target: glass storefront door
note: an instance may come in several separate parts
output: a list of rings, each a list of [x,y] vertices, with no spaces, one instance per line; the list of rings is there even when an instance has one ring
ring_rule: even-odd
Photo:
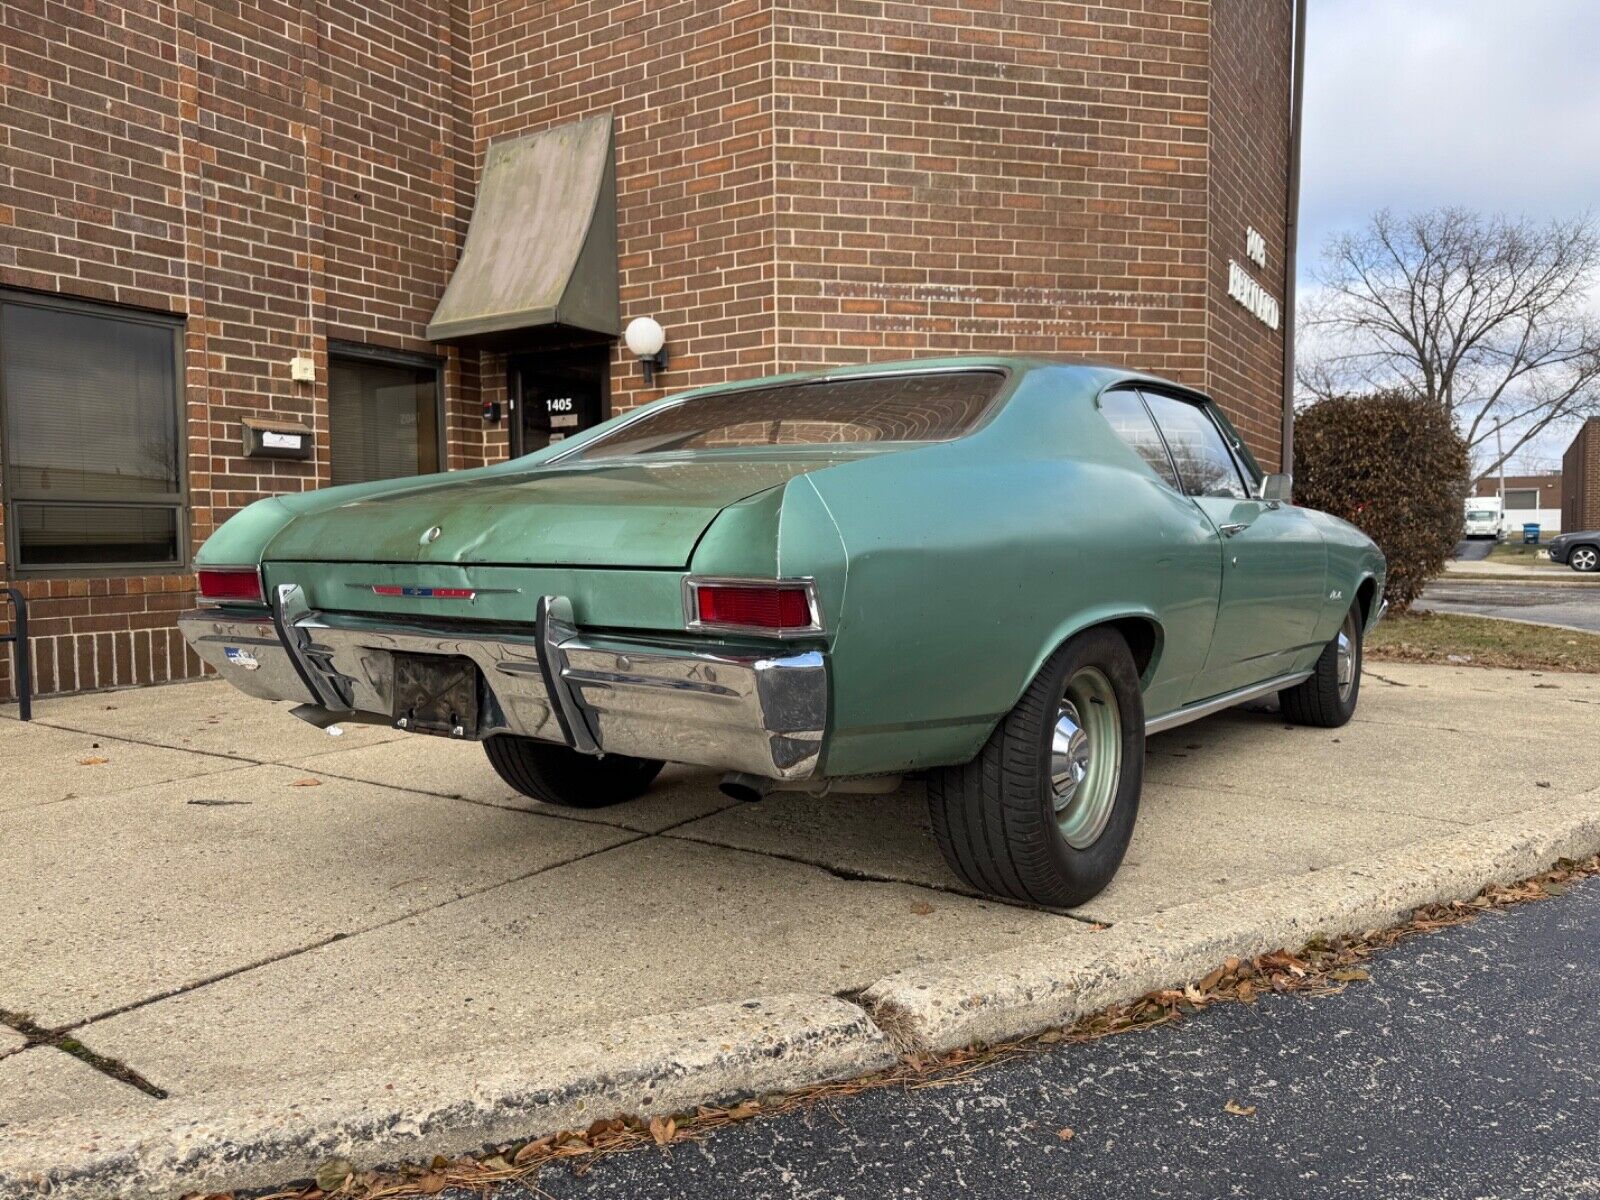
[[[512,455],[528,454],[597,424],[609,415],[609,345],[592,346],[536,352],[513,357],[509,367]]]

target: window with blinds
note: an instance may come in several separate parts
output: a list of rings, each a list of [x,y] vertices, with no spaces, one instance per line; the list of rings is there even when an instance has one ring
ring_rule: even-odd
[[[0,394],[10,561],[20,570],[181,566],[184,556],[179,322],[169,319],[70,302],[0,294]]]
[[[362,482],[436,472],[441,469],[439,438],[439,373],[436,365],[367,358],[345,353],[329,353],[329,425],[331,474],[334,485]]]

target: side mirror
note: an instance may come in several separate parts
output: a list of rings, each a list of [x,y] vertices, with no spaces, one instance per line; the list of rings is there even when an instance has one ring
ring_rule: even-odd
[[[1288,474],[1268,474],[1263,477],[1257,489],[1257,498],[1273,504],[1290,502],[1292,498],[1292,476]]]

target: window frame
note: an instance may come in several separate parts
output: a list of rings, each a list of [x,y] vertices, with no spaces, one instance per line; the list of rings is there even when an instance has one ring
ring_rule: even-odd
[[[5,579],[122,577],[182,573],[189,569],[192,556],[187,393],[184,338],[187,316],[0,287],[0,306],[14,305],[46,309],[161,328],[170,334],[173,353],[173,408],[177,491],[159,496],[111,499],[84,495],[40,497],[18,493],[10,460],[9,411],[3,377],[0,371],[0,490],[5,512]],[[175,512],[175,557],[170,560],[144,560],[122,563],[59,563],[26,565],[21,562],[21,523],[14,514],[18,504],[100,507],[114,509],[144,508]]]
[[[1144,399],[1147,392],[1197,409],[1218,435],[1244,492],[1242,497],[1196,495],[1188,491],[1168,441],[1152,406],[1146,401],[1146,407],[1167,451],[1179,484],[1179,493],[1191,499],[1258,500],[1260,477],[1254,469],[1253,455],[1247,459],[1248,451],[1211,398],[1200,393],[1185,391],[1171,386],[1148,385],[1140,380],[1131,385]]]
[[[1136,384],[1124,383],[1105,389],[1096,399],[1096,408],[1115,439],[1133,454],[1136,460],[1148,470],[1159,484],[1181,497],[1191,498],[1183,488],[1181,476],[1178,471],[1169,446],[1143,394],[1144,389]],[[1146,416],[1162,450],[1171,478],[1164,477],[1149,464],[1137,450],[1119,435],[1105,412],[1105,397],[1114,394],[1131,395]]]
[[[333,366],[336,359],[415,369],[432,369],[434,373],[434,398],[436,442],[439,452],[439,462],[435,474],[449,471],[449,445],[447,439],[447,415],[445,399],[444,374],[447,359],[441,356],[397,350],[385,347],[330,338],[327,342],[330,411],[328,417],[330,438],[328,467],[331,474],[333,450],[331,435],[331,391]],[[424,472],[419,471],[413,478],[420,477]]]

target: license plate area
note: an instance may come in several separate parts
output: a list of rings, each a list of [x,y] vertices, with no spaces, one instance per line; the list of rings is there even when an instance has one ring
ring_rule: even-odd
[[[476,736],[479,725],[481,687],[479,669],[471,659],[455,656],[396,653],[392,655],[394,672],[394,723],[398,728],[442,736],[459,738]]]

